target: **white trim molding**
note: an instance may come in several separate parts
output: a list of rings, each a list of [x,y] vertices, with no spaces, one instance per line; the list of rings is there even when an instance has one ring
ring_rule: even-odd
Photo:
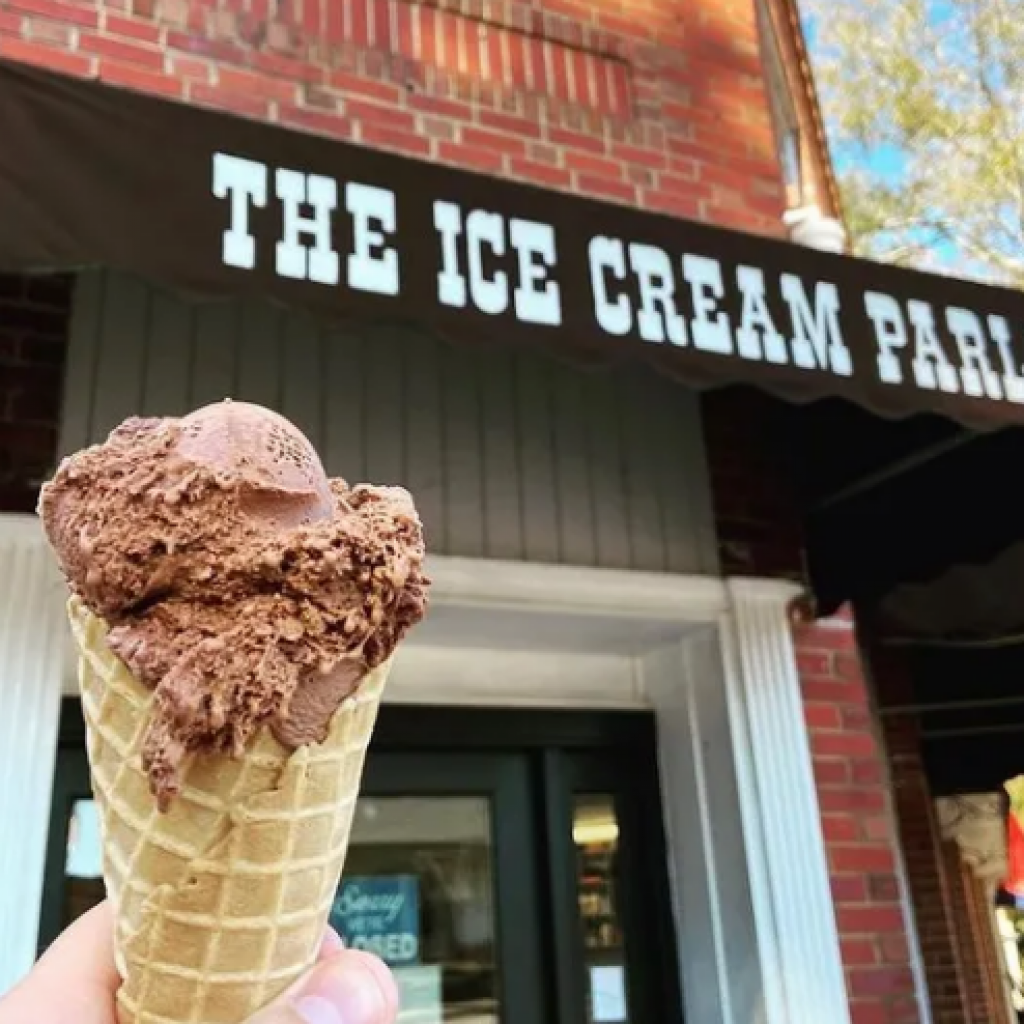
[[[657,717],[663,806],[687,1020],[695,1024],[849,1024],[849,1015],[787,610],[796,592],[792,584],[763,580],[736,580],[436,557],[428,568],[434,581],[428,618],[401,647],[386,699],[421,704],[651,708]],[[25,661],[17,705],[0,696],[0,723],[37,716],[45,739],[14,758],[0,744],[0,792],[7,794],[1,822],[28,820],[36,840],[3,844],[11,869],[0,877],[9,904],[30,912],[3,915],[20,952],[12,959],[0,943],[0,976],[8,983],[28,966],[34,941],[45,835],[52,764],[62,653],[68,650],[59,625],[64,603],[61,588],[23,579],[16,587],[46,609],[15,613],[18,630],[35,639],[0,657],[0,678]],[[0,582],[10,578],[8,532],[34,536],[33,570],[43,580],[49,563],[37,522],[14,524],[0,516]],[[24,760],[31,761],[36,794],[28,801],[14,784]],[[10,881],[29,870],[36,889],[16,894]]]
[[[433,603],[456,604],[467,602],[475,606],[505,610],[522,606],[535,613],[611,616],[617,618],[680,623],[715,622],[728,604],[722,580],[712,577],[674,575],[651,572],[586,568],[558,565],[437,556],[428,559],[427,571],[432,580],[431,599]]]

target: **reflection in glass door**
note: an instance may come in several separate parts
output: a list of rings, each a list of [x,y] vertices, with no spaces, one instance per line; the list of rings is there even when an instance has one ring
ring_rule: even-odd
[[[65,863],[66,887],[66,899],[65,916],[73,921],[103,899],[104,889],[102,874],[102,851],[100,822],[97,805],[92,798],[74,800],[72,805],[68,829],[67,851]]]
[[[584,965],[587,976],[586,992],[587,1018],[590,1024],[606,1024],[629,1021],[623,926],[618,901],[618,820],[613,797],[609,794],[576,794],[573,799],[573,840],[576,852],[576,872],[580,918],[584,949]]]
[[[537,843],[528,758],[518,754],[407,753],[375,751],[368,761],[343,883],[335,904],[334,920],[348,943],[376,951],[395,971],[402,995],[401,1024],[543,1024],[550,1019],[546,1010],[541,907],[535,863],[527,854]],[[403,924],[399,929],[387,920],[388,913]]]
[[[491,807],[482,797],[394,797],[363,797],[357,807],[345,875],[330,919],[348,946],[372,951],[391,965],[402,993],[400,1024],[427,1024],[439,1020],[494,1024],[500,1020]]]

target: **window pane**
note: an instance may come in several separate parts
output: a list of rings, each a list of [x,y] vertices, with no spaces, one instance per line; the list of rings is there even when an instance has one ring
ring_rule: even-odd
[[[627,992],[622,928],[617,893],[618,823],[613,797],[606,795],[577,795],[574,800],[573,832],[576,851],[579,906],[583,936],[588,1018],[594,1024],[628,1021]]]
[[[769,12],[763,0],[758,0],[756,10],[765,70],[765,81],[778,156],[789,203],[794,204],[803,203],[803,177],[800,122],[793,95],[790,90],[778,38]]]
[[[468,1024],[496,1024],[499,1014],[490,805],[486,799],[455,797],[364,797],[358,805],[344,878],[332,912],[332,922],[349,946],[367,949],[382,957],[393,968],[402,994],[401,1024],[438,1024],[443,1021],[459,1021]]]
[[[782,135],[780,142],[780,158],[785,184],[789,188],[796,189],[800,186],[802,179],[800,145],[798,133],[794,130],[787,130]]]
[[[65,873],[62,927],[68,925],[104,899],[105,892],[102,877],[102,847],[98,811],[95,803],[91,798],[74,801],[68,826],[68,836],[65,860]]]

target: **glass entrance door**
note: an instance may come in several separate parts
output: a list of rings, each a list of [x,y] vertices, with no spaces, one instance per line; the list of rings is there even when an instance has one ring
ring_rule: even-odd
[[[392,966],[402,994],[401,1024],[658,1024],[682,1019],[651,723],[645,716],[578,716],[537,712],[451,712],[419,708],[384,708],[368,761],[343,880],[332,908],[332,922],[349,945],[374,951]],[[72,745],[58,759],[41,947],[102,896],[98,828],[83,750]]]
[[[588,1024],[644,1024],[678,1017],[665,1017],[666,1008],[678,1008],[680,1000],[675,962],[675,936],[671,917],[658,785],[654,761],[639,757],[616,757],[612,750],[601,753],[551,750],[544,753],[545,788],[552,841],[548,853],[551,876],[574,893],[576,902],[557,900],[553,917],[560,946],[560,1019]]]
[[[381,752],[370,756],[355,819],[345,875],[331,919],[348,945],[367,948],[384,958],[394,970],[402,995],[401,1024],[498,1024],[503,1021],[544,1021],[542,944],[536,940],[542,929],[536,871],[524,852],[536,848],[535,817],[531,809],[529,766],[524,758],[508,754],[410,754]],[[401,903],[404,926],[396,936],[392,923]]]

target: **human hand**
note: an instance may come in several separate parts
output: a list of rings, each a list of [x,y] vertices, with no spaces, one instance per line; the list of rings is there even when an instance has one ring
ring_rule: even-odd
[[[115,995],[120,982],[113,959],[113,915],[106,901],[81,918],[58,939],[22,983],[0,1001],[0,1024],[116,1024]],[[245,1024],[394,1024],[398,1009],[398,993],[389,969],[379,959],[361,951],[345,950],[336,934],[328,929],[317,965],[283,996],[248,1020]]]

